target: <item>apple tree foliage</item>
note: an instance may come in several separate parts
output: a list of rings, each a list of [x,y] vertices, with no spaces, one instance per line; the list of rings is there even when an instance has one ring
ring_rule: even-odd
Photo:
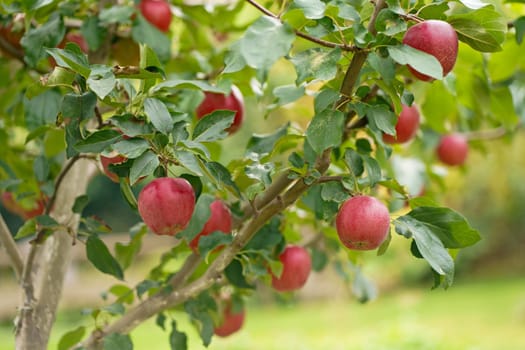
[[[441,135],[453,132],[464,133],[472,147],[483,150],[483,141],[493,135],[512,135],[525,117],[525,86],[523,36],[525,32],[525,9],[520,1],[373,1],[307,0],[202,2],[170,0],[173,17],[169,31],[162,32],[148,22],[137,9],[137,1],[6,1],[1,3],[0,114],[0,190],[13,192],[19,200],[46,199],[47,206],[43,214],[27,220],[17,233],[1,229],[2,245],[7,248],[24,296],[16,326],[16,344],[45,348],[66,270],[57,268],[57,260],[67,265],[67,257],[74,244],[84,248],[87,258],[100,272],[114,276],[117,282],[108,292],[108,305],[92,312],[96,327],[75,329],[63,336],[59,349],[78,348],[132,349],[131,330],[145,320],[156,316],[157,324],[168,331],[166,339],[173,349],[186,349],[186,335],[177,329],[176,319],[185,313],[195,325],[205,345],[210,344],[221,307],[218,296],[227,289],[237,309],[262,284],[271,284],[271,272],[280,273],[279,255],[288,243],[307,246],[316,271],[333,266],[356,287],[360,299],[367,300],[368,283],[358,267],[366,261],[362,253],[348,250],[338,241],[334,220],[341,203],[357,193],[371,195],[390,205],[392,230],[377,253],[379,260],[393,239],[411,240],[410,254],[427,261],[435,277],[435,286],[450,287],[454,276],[454,259],[460,249],[473,245],[481,238],[462,215],[438,204],[444,166],[436,160],[435,150]],[[139,284],[126,283],[126,271],[134,262],[143,241],[157,239],[142,223],[132,227],[128,242],[109,247],[103,239],[112,230],[96,218],[81,216],[87,202],[85,187],[100,156],[116,152],[127,160],[109,168],[119,176],[121,192],[132,210],[138,209],[134,190],[155,177],[183,177],[191,183],[197,196],[196,208],[187,229],[180,232]],[[431,18],[452,24],[461,43],[454,70],[444,78],[436,58],[402,44],[403,35],[411,25]],[[232,136],[226,131],[233,121],[233,112],[219,111],[199,120],[194,115],[205,92],[229,93],[234,85],[244,94],[247,110],[241,130]],[[234,218],[233,235],[213,234],[201,239],[196,253],[187,246],[210,216],[209,205],[217,197],[229,205]],[[416,139],[404,145],[386,145],[381,135],[393,134],[402,105],[417,104],[423,117]],[[84,53],[76,43],[60,44],[68,31],[81,34],[90,49]],[[431,82],[420,82],[410,74],[407,64],[434,78]],[[240,157],[228,158],[233,138],[242,139]],[[22,261],[13,240],[29,246],[29,255]],[[48,325],[40,324],[39,314],[53,314]],[[37,280],[45,272],[57,277]],[[175,261],[181,267],[174,271],[168,266]],[[396,215],[401,203],[410,207]],[[408,177],[402,167],[412,163]],[[274,129],[254,133],[264,125]],[[41,335],[31,340],[36,328]],[[42,250],[61,254],[39,254]]]

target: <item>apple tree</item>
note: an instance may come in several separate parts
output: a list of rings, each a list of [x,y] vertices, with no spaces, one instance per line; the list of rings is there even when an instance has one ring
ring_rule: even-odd
[[[94,311],[89,317],[101,319],[92,329],[81,327],[63,335],[60,349],[132,349],[130,331],[152,316],[167,332],[166,340],[174,350],[187,348],[187,336],[177,328],[177,318],[184,314],[192,321],[206,346],[216,336],[226,336],[239,330],[249,316],[242,302],[266,285],[281,293],[301,289],[311,272],[335,266],[355,285],[360,300],[367,300],[368,283],[360,268],[371,257],[362,251],[375,249],[379,260],[392,240],[409,240],[407,253],[427,262],[435,278],[434,287],[450,287],[454,277],[454,259],[460,250],[476,243],[481,238],[461,214],[438,204],[445,172],[464,168],[469,152],[483,151],[485,140],[512,136],[525,116],[525,82],[522,39],[525,31],[525,9],[519,1],[432,1],[364,0],[196,1],[185,0],[99,1],[4,1],[0,8],[1,77],[0,82],[0,184],[3,206],[26,220],[18,232],[11,232],[1,219],[0,242],[8,256],[22,295],[15,323],[16,349],[46,349],[73,249],[83,249],[88,260],[101,273],[112,275],[116,280],[106,307]],[[97,218],[82,215],[89,199],[85,189],[95,174],[102,171],[120,186],[122,196],[143,220],[130,230],[128,241],[112,247],[104,242],[111,229]],[[156,240],[158,235],[173,236],[172,242],[141,282],[132,286],[125,277],[144,240]],[[180,267],[174,272],[166,267],[175,261]]]

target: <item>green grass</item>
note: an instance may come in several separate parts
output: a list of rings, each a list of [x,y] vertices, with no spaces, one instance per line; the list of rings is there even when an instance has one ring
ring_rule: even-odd
[[[490,279],[457,284],[447,291],[422,289],[405,290],[389,295],[381,295],[376,301],[366,305],[360,305],[353,301],[317,301],[285,306],[274,305],[270,306],[248,305],[245,328],[240,332],[226,339],[214,338],[208,350],[282,350],[340,349],[393,350],[500,350],[525,350],[525,278],[514,279]],[[161,330],[151,321],[135,330],[132,334],[136,349],[152,349],[159,350],[170,349],[167,340],[168,334]],[[177,320],[179,328],[187,332],[190,338],[189,350],[205,349],[182,313]],[[52,338],[50,349],[54,349],[61,334],[75,327],[67,317],[61,316]],[[4,326],[0,331],[0,350],[13,348],[12,337]]]

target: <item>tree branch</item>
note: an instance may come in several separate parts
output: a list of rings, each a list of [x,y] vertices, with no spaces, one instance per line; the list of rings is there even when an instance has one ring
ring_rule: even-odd
[[[19,282],[21,281],[23,272],[23,260],[19,250],[7,225],[4,220],[3,216],[0,213],[0,243],[5,249],[12,267],[14,271],[16,277]]]
[[[324,40],[307,34],[298,30],[294,29],[294,33],[299,37],[325,47],[334,48],[339,48],[344,51],[351,52],[356,52],[362,49],[355,46],[351,45],[336,43]],[[278,20],[282,22],[279,16],[276,15],[254,0],[245,0],[261,12],[267,16]]]
[[[465,132],[461,134],[469,141],[480,140],[486,141],[487,140],[493,140],[498,139],[504,136],[511,131],[503,126],[501,126],[493,129]],[[517,131],[523,125],[520,121],[515,128]]]

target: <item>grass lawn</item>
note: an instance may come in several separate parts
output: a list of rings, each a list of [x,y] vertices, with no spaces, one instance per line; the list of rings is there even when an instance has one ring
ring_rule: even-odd
[[[425,350],[429,349],[458,350],[525,350],[525,278],[513,279],[495,279],[458,283],[447,291],[439,290],[432,291],[423,288],[399,291],[391,295],[382,295],[375,301],[366,305],[360,305],[353,301],[317,301],[288,306],[270,306],[248,305],[246,321],[243,331],[226,339],[214,338],[208,349],[217,350],[325,350],[352,349]],[[132,333],[136,349],[169,350],[168,334],[157,328],[152,320]],[[177,321],[181,330],[186,331],[190,337],[189,350],[205,349],[182,313]],[[61,316],[52,337],[50,349],[55,349],[61,334],[74,328],[69,317]],[[0,329],[0,350],[10,350],[14,348],[9,326],[4,324]]]

